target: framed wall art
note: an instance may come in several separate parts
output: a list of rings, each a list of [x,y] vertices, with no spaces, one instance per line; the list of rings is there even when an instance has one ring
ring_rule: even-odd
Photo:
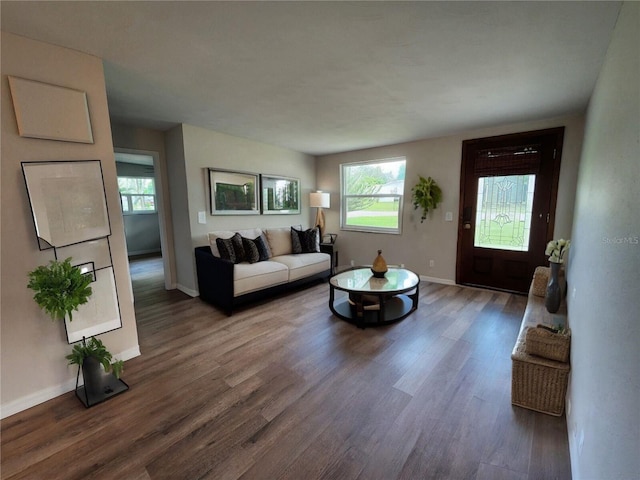
[[[271,175],[261,175],[262,214],[300,214],[300,180],[295,178]]]
[[[211,210],[211,215],[243,215],[260,214],[258,190],[258,182],[259,178],[258,174],[225,170],[208,169],[209,179]]]
[[[93,275],[94,280],[91,284],[92,293],[87,303],[79,306],[78,311],[73,313],[73,320],[65,319],[65,326],[67,334],[67,339],[69,344],[81,341],[83,337],[87,338],[121,328],[122,324],[118,300],[113,267],[108,267],[101,269],[94,269],[94,262],[89,262],[78,266],[86,275]]]
[[[76,161],[23,162],[22,167],[40,250],[52,247],[60,247],[105,237],[111,235],[101,165],[99,160]],[[43,247],[41,240],[48,244]]]
[[[88,107],[86,92],[32,80],[9,76],[8,78],[17,124],[19,135],[23,137],[93,144],[94,142]]]

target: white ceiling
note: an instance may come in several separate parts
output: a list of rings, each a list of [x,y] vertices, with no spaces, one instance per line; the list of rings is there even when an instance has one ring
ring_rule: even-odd
[[[471,129],[556,116],[584,111],[601,67],[621,2],[108,2],[0,2],[2,30],[103,57],[110,113],[116,122],[165,130],[181,122],[318,155],[390,144],[443,135]]]

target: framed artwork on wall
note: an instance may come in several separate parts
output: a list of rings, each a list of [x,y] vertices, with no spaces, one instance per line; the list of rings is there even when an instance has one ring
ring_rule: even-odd
[[[61,247],[105,237],[111,235],[100,159],[75,161],[22,162],[22,167],[40,250],[54,247]],[[43,246],[41,241],[45,241],[47,245]]]
[[[86,92],[65,87],[17,77],[8,76],[19,135],[23,137],[93,144],[94,142],[88,107]]]
[[[95,265],[92,261],[78,266],[83,273],[94,276],[91,285],[92,293],[87,303],[80,306],[73,316],[73,320],[65,319],[65,326],[69,344],[81,341],[83,337],[87,338],[121,328],[122,324],[118,301],[113,266],[100,269],[94,269]]]
[[[300,214],[300,180],[296,178],[261,174],[262,214]]]
[[[258,189],[259,179],[258,174],[214,169],[208,169],[211,210],[211,215],[248,215],[260,213]]]

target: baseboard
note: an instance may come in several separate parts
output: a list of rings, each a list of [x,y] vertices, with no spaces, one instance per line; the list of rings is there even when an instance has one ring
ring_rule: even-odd
[[[156,254],[161,255],[161,250],[157,249],[147,249],[145,250],[133,251],[129,251],[128,254],[129,257],[137,256],[142,255]]]
[[[76,384],[76,379],[72,378],[59,385],[46,388],[7,403],[0,406],[0,418],[3,419],[10,416],[40,404],[64,394],[74,391]],[[125,361],[141,355],[139,345],[114,355],[114,357]]]
[[[199,292],[195,290],[186,287],[180,284],[176,284],[175,288],[184,293],[192,297],[197,297],[199,296]]]
[[[419,276],[419,277],[421,281],[426,281],[434,283],[449,285],[456,285],[455,281],[452,280],[426,276],[422,275]]]

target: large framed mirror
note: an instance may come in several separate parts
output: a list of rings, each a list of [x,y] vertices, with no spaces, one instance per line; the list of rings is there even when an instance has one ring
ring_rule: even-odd
[[[209,169],[209,179],[211,210],[211,215],[236,215],[259,214],[258,174],[225,170]]]
[[[262,214],[300,214],[300,180],[295,178],[271,175],[261,175],[262,209]]]

